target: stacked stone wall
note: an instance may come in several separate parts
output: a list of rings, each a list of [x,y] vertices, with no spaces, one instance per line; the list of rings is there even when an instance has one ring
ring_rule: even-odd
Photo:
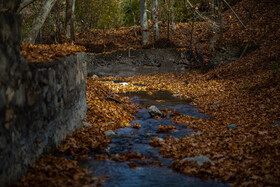
[[[82,53],[64,58],[60,60],[48,63],[32,64],[28,64],[24,59],[19,56],[21,36],[21,22],[20,17],[12,13],[8,13],[0,12],[0,187],[21,177],[27,171],[29,164],[34,162],[42,153],[51,153],[69,132],[81,127],[81,121],[85,117],[87,108],[86,101],[86,87],[87,65],[86,61],[87,55]]]

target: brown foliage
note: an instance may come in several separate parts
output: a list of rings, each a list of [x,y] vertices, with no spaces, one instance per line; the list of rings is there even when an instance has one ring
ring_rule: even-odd
[[[85,51],[85,48],[82,46],[77,46],[72,44],[44,45],[31,45],[22,44],[21,46],[21,50],[20,55],[26,59],[29,63],[36,63],[49,62],[57,60],[63,57]]]
[[[42,156],[37,162],[31,165],[28,172],[26,176],[25,176],[20,180],[11,186],[40,186],[44,187],[71,186],[81,186],[85,185],[94,186],[101,186],[102,182],[99,178],[89,177],[87,170],[78,166],[77,161],[69,160],[63,158],[59,158],[52,156]]]

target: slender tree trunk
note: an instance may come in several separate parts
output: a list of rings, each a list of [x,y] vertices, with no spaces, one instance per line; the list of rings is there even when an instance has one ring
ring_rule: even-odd
[[[136,38],[137,36],[137,32],[136,25],[136,21],[135,14],[132,8],[132,1],[130,0],[130,9],[132,13],[134,25],[134,34]]]
[[[42,27],[47,17],[50,12],[56,1],[57,0],[46,0],[38,15],[33,23],[32,27],[27,37],[24,41],[24,43],[30,44],[34,44],[37,36],[41,27]]]
[[[210,49],[213,53],[215,49],[215,44],[216,42],[219,38],[221,33],[222,27],[222,11],[221,13],[222,6],[222,2],[219,2],[215,0],[212,0],[213,6],[211,3],[211,7],[213,16],[213,22],[216,22],[217,27],[215,26],[214,25],[212,29],[213,35],[213,36],[210,41]],[[216,9],[217,6],[217,11]]]
[[[172,38],[172,34],[173,28],[175,30],[174,15],[174,0],[171,0],[171,27],[170,34],[170,38]]]
[[[170,38],[170,11],[169,2],[168,0],[167,5],[168,18],[167,23],[167,34],[169,40]]]
[[[76,1],[74,0],[73,0],[72,5],[72,18],[70,29],[71,27],[71,37],[72,41],[76,41],[75,30],[75,5]]]
[[[36,39],[35,42],[35,44],[42,44],[42,29],[40,29]]]
[[[66,8],[65,25],[66,37],[69,38],[71,38],[72,41],[75,41],[75,37],[74,20],[74,16],[75,4],[75,0],[66,0]]]
[[[250,9],[248,13],[248,14],[245,19],[244,24],[246,26],[248,22],[251,17],[251,15],[254,9],[260,1],[261,0],[255,0],[254,4],[253,5]]]
[[[66,36],[67,38],[71,38],[71,30],[72,14],[72,8],[73,0],[66,0],[66,9],[65,22],[65,26]]]
[[[154,32],[154,39],[156,42],[159,38],[159,34],[158,21],[158,0],[153,0],[152,7],[152,13]]]
[[[149,35],[148,24],[146,8],[146,0],[140,0],[140,19],[142,34],[142,44],[145,45],[148,43],[149,39]]]

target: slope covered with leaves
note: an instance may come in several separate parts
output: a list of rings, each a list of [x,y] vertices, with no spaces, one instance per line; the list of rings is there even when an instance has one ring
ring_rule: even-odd
[[[130,91],[145,91],[152,92],[158,90],[168,90],[175,94],[179,94],[183,98],[191,99],[194,106],[200,108],[202,112],[208,114],[212,118],[199,119],[189,116],[177,115],[173,116],[174,121],[185,124],[187,128],[203,132],[192,136],[188,136],[178,139],[167,137],[163,141],[159,141],[155,138],[150,142],[159,148],[162,155],[176,159],[171,167],[183,173],[208,178],[217,178],[230,183],[235,186],[279,186],[280,182],[280,103],[280,49],[279,4],[275,1],[262,1],[256,7],[246,29],[241,28],[231,11],[224,12],[225,28],[221,38],[217,43],[222,46],[241,45],[245,47],[248,43],[248,52],[244,57],[228,65],[216,69],[205,74],[196,73],[140,75],[129,78],[119,78],[113,77],[88,79],[87,96],[89,108],[88,115],[86,119],[91,125],[76,131],[69,135],[59,147],[58,152],[70,154],[85,154],[90,151],[99,149],[107,145],[111,140],[105,136],[105,131],[127,126],[129,121],[134,119],[131,113],[136,109],[125,99],[115,94]],[[87,33],[81,33],[78,41],[88,43],[90,42],[81,40],[88,37],[93,46],[100,45],[101,52],[120,49],[126,49],[134,44],[124,41],[139,41],[135,43],[140,47],[140,40],[125,40],[127,32],[131,38],[133,34],[133,28],[123,29],[123,38],[115,33],[115,38],[118,42],[108,45],[108,41],[112,41],[111,31],[105,36],[94,30]],[[210,35],[208,23],[195,23],[195,31],[202,44],[204,52],[208,49]],[[245,0],[232,7],[244,21],[246,15],[246,10],[252,6],[255,1]],[[199,156],[204,155],[211,159],[215,165],[207,164],[201,166],[183,159],[187,157]],[[188,45],[188,35],[180,34],[182,46]],[[129,82],[127,84],[115,83],[104,79],[123,81]],[[182,33],[189,33],[190,24],[186,24],[188,29],[181,29]],[[227,128],[231,123],[237,125],[235,130]],[[178,41],[175,45],[181,45]],[[138,84],[146,86],[135,86]]]
[[[224,17],[228,16],[223,37],[218,41],[219,45],[244,45],[248,44],[250,49],[244,57],[228,65],[216,69],[205,74],[195,73],[187,73],[183,75],[166,74],[162,75],[141,75],[123,79],[129,83],[125,85],[109,82],[104,83],[116,92],[137,91],[142,90],[151,92],[155,90],[169,90],[176,94],[193,100],[193,104],[203,110],[199,111],[205,113],[213,117],[205,119],[197,119],[191,116],[175,115],[174,120],[179,123],[185,123],[187,127],[204,132],[191,136],[187,136],[178,140],[171,137],[165,139],[164,143],[155,139],[151,141],[152,145],[159,146],[161,154],[177,159],[171,167],[181,172],[202,177],[218,178],[228,182],[235,186],[280,186],[280,140],[279,136],[280,130],[280,61],[279,4],[273,1],[263,1],[255,8],[246,30],[241,28],[230,11],[226,12]],[[201,166],[183,159],[187,157],[199,156],[200,155],[207,155],[216,165],[206,164]],[[244,6],[248,8],[253,5],[253,1],[244,0],[232,8],[244,19]],[[236,125],[235,131],[227,128],[231,123]],[[111,77],[106,79],[121,81],[120,78]],[[147,85],[140,87],[133,87],[132,84]]]
[[[10,185],[16,187],[29,186],[55,187],[62,186],[101,186],[102,182],[99,178],[89,177],[89,172],[85,169],[78,166],[77,161],[69,160],[48,155],[49,156],[42,156],[36,163],[31,165],[28,172],[26,176],[25,176],[20,180],[12,185]]]

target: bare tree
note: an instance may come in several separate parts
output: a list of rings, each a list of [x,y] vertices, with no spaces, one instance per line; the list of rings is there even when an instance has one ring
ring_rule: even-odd
[[[75,36],[74,21],[74,17],[73,19],[74,15],[75,5],[75,0],[66,0],[66,7],[65,24],[66,36],[67,38],[71,38],[72,41],[75,41]]]
[[[222,6],[222,2],[220,2],[216,0],[211,0],[211,6],[213,22],[216,23],[217,26],[213,26],[212,29],[213,36],[212,37],[210,41],[210,47],[209,47],[211,51],[214,51],[216,41],[219,39],[221,33],[222,27],[222,11],[221,13]]]
[[[24,43],[30,44],[34,44],[37,36],[41,27],[42,27],[46,19],[52,8],[57,0],[46,0],[40,11],[38,15],[34,21],[32,25],[32,27],[27,37],[24,41]]]
[[[171,0],[171,25],[170,36],[172,39],[172,31],[176,29],[176,27],[174,21],[174,0]]]
[[[148,43],[149,39],[149,35],[148,24],[147,15],[146,4],[146,0],[140,0],[140,19],[142,34],[142,44],[145,45]]]
[[[159,34],[158,19],[158,0],[153,0],[152,5],[152,15],[153,21],[154,35],[154,39],[156,42],[159,38]]]
[[[136,21],[135,14],[132,8],[132,1],[130,0],[130,9],[133,17],[134,27],[134,34],[136,38],[137,36],[137,32],[136,25]]]

